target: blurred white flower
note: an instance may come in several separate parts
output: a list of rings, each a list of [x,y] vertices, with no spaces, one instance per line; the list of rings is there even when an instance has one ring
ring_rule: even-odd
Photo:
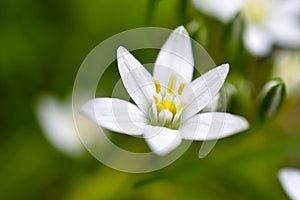
[[[55,97],[50,95],[46,95],[41,97],[37,103],[36,108],[36,113],[40,124],[46,137],[52,145],[65,154],[72,157],[80,157],[85,150],[80,140],[76,130],[76,126],[73,119],[72,104],[71,98],[64,102],[59,100]],[[94,126],[90,122],[83,118],[82,119],[82,123],[84,123],[84,130],[78,130],[84,132],[90,137],[92,142],[94,136],[97,132]]]
[[[223,23],[227,23],[233,19],[239,11],[243,5],[244,4],[244,0],[193,0],[193,2],[196,8],[197,8],[203,12],[213,17],[215,17],[222,21]]]
[[[195,140],[210,140],[222,138],[244,130],[248,128],[248,122],[242,117],[220,112],[214,112],[198,113],[207,105],[212,102],[222,86],[229,70],[229,64],[224,64],[209,71],[192,82],[194,60],[190,38],[184,27],[180,26],[172,33],[160,51],[154,66],[153,77],[143,66],[140,62],[123,47],[119,47],[117,51],[119,72],[121,76],[124,86],[136,105],[120,99],[110,98],[100,98],[94,99],[86,103],[82,108],[83,114],[96,123],[103,127],[113,131],[130,135],[143,135],[151,150],[158,155],[165,155],[174,149],[180,144],[182,139]]]
[[[293,200],[300,200],[300,170],[292,168],[285,168],[281,170],[280,171],[278,175],[278,176],[282,186],[289,197]]]
[[[300,11],[300,0],[224,0],[220,1],[216,0],[193,0],[196,7],[209,14],[216,17],[222,21],[227,22],[233,19],[237,13],[240,13],[244,20],[246,25],[243,35],[243,40],[246,47],[253,55],[262,56],[267,55],[272,48],[273,44],[279,45],[285,47],[289,47],[293,48],[300,47],[300,25],[299,21]]]
[[[275,53],[274,62],[274,66],[272,76],[274,77],[278,77],[282,78],[286,85],[288,93],[287,94],[299,93],[300,79],[300,51],[283,51],[283,50]]]

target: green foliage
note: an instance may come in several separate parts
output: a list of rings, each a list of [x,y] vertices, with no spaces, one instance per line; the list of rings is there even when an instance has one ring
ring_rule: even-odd
[[[25,1],[17,0],[0,0],[0,57],[1,121],[0,156],[1,160],[0,171],[0,199],[62,199],[66,200],[133,199],[172,199],[176,200],[189,199],[205,199],[209,200],[228,199],[282,199],[287,198],[278,182],[277,173],[280,168],[289,165],[300,168],[300,153],[299,148],[300,139],[298,125],[294,126],[293,133],[283,127],[288,127],[292,116],[300,116],[291,108],[283,107],[279,114],[286,117],[279,120],[274,119],[285,98],[285,87],[283,81],[279,79],[269,80],[272,56],[265,58],[257,58],[248,54],[241,43],[240,31],[233,37],[232,31],[235,24],[223,24],[195,10],[189,0],[113,0],[109,1],[89,0],[84,1],[32,0]],[[243,115],[250,121],[250,131],[219,141],[211,153],[203,159],[196,157],[202,142],[195,142],[183,156],[171,165],[161,170],[144,174],[129,174],[110,169],[97,161],[87,153],[82,158],[74,159],[67,157],[53,147],[43,134],[34,114],[34,108],[37,96],[46,91],[65,98],[71,91],[76,74],[84,58],[94,47],[107,38],[124,30],[150,25],[173,29],[180,24],[185,25],[191,33],[194,39],[202,43],[217,64],[228,62],[231,67],[226,87],[229,111]],[[111,83],[116,80],[116,69],[107,70],[100,93],[111,94]],[[133,143],[137,146],[143,146],[135,139],[113,136],[112,140],[120,146]],[[273,84],[259,95],[261,86]],[[295,95],[295,107],[299,110],[299,96]],[[142,59],[148,59],[147,55],[140,54]]]

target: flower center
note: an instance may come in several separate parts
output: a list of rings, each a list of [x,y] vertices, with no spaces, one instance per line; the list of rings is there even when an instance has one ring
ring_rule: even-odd
[[[153,104],[150,113],[150,123],[153,125],[160,126],[164,126],[169,128],[176,129],[179,127],[180,123],[182,110],[184,106],[184,103],[181,103],[178,97],[181,96],[181,95],[186,84],[187,83],[183,82],[179,85],[177,92],[175,92],[176,82],[176,77],[172,74],[169,79],[168,86],[162,91],[160,82],[155,78],[153,79],[155,84],[156,92],[153,96]]]
[[[162,100],[158,105],[157,103],[157,107],[159,112],[165,109],[167,109],[174,115],[175,115],[177,111],[176,107],[173,102],[165,100]]]
[[[267,1],[261,0],[248,0],[248,1],[243,9],[243,12],[247,21],[253,23],[259,23],[263,21],[265,19],[269,12],[270,6]]]

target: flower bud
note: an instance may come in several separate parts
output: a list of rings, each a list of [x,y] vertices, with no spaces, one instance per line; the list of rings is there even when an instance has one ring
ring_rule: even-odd
[[[274,117],[278,112],[284,100],[286,95],[286,92],[285,83],[279,78],[275,79],[273,79],[267,82],[263,88],[260,95],[258,109],[258,119],[263,122],[267,119],[270,119]]]

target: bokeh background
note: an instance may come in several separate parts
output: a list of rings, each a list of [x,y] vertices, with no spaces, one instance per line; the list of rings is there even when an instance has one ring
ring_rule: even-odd
[[[299,50],[282,49],[277,47],[267,56],[257,57],[251,55],[242,44],[236,22],[225,24],[196,10],[189,0],[112,0],[108,1],[90,0],[61,1],[57,0],[0,0],[0,82],[1,94],[0,103],[1,107],[0,170],[0,199],[62,199],[66,200],[141,199],[149,200],[166,199],[287,199],[277,177],[278,171],[283,167],[300,167],[300,97],[297,85],[289,88],[300,73],[299,58]],[[102,41],[111,36],[125,30],[147,26],[155,26],[173,29],[180,25],[184,25],[194,39],[203,45],[217,64],[230,63],[231,71],[226,83],[228,94],[228,111],[244,116],[249,120],[251,126],[248,131],[219,141],[211,153],[201,160],[197,155],[202,142],[195,142],[183,156],[171,165],[158,171],[142,174],[131,174],[117,171],[106,167],[86,152],[78,156],[70,156],[56,147],[46,134],[37,114],[37,106],[40,96],[45,93],[50,94],[64,102],[71,93],[76,73],[87,54]],[[279,98],[284,100],[280,109],[276,109],[276,115],[269,117],[261,117],[266,107],[261,108],[262,89],[270,78],[281,76],[273,73],[276,65],[293,78],[292,83],[287,83],[287,92],[285,96],[280,94]],[[104,95],[111,95],[113,80],[118,80],[119,76],[115,65],[106,75],[105,82],[98,92]],[[122,147],[140,142],[125,136],[115,135],[111,138]],[[288,56],[295,55],[296,69],[289,69],[294,62],[281,63],[276,61],[286,59],[279,56],[283,50]],[[149,58],[141,53],[137,56],[141,60]],[[141,141],[141,146],[146,145]]]

